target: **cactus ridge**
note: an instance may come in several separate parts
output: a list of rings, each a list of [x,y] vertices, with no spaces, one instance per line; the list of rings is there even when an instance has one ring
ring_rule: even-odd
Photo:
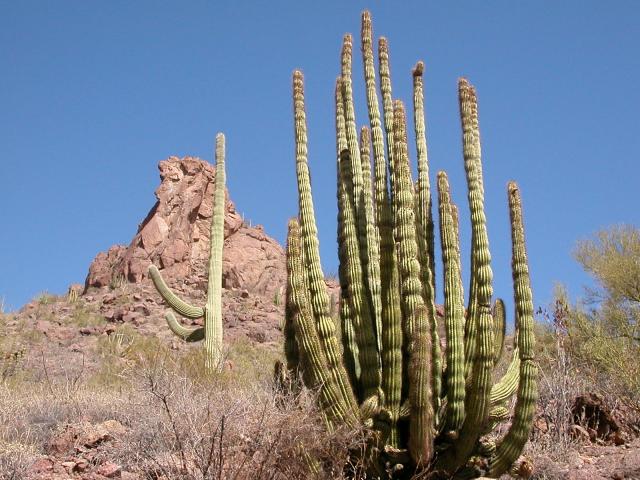
[[[215,151],[216,169],[213,210],[210,234],[210,251],[208,269],[208,278],[207,297],[205,306],[201,307],[191,305],[183,300],[170,289],[155,265],[150,265],[148,272],[158,292],[171,308],[184,317],[191,319],[204,318],[204,327],[188,328],[179,323],[174,314],[170,310],[164,315],[171,332],[188,342],[204,341],[205,359],[205,366],[208,372],[220,367],[223,343],[222,318],[222,255],[224,239],[225,187],[226,182],[225,159],[225,136],[219,132],[216,137],[216,147]]]
[[[403,102],[392,97],[388,41],[384,38],[378,39],[377,72],[371,15],[362,13],[361,44],[369,126],[361,127],[359,138],[355,114],[352,72],[353,39],[349,33],[343,37],[340,73],[336,81],[335,102],[341,338],[337,340],[335,320],[329,316],[328,299],[321,270],[307,156],[307,144],[303,73],[294,71],[293,88],[299,216],[290,221],[287,246],[288,277],[285,328],[285,353],[289,370],[299,369],[306,385],[319,390],[319,401],[329,427],[363,425],[375,431],[365,456],[372,479],[390,471],[393,478],[409,478],[413,475],[434,472],[446,478],[497,477],[510,470],[525,445],[531,425],[536,402],[536,367],[533,355],[533,310],[519,191],[515,183],[508,184],[513,256],[512,265],[516,313],[516,330],[511,363],[503,377],[492,385],[492,372],[503,352],[506,323],[503,301],[493,299],[491,259],[486,221],[476,89],[465,79],[459,79],[458,88],[463,152],[471,225],[470,281],[465,304],[459,234],[459,212],[452,199],[446,172],[437,174],[438,213],[443,270],[444,315],[440,319],[436,309],[435,244],[424,108],[424,62],[418,62],[413,71],[413,129],[415,133],[418,177],[414,182],[409,154],[406,111]],[[507,404],[514,394],[516,398],[512,424],[504,437],[496,442],[483,437],[511,416]],[[447,346],[441,346],[439,333],[444,326]]]

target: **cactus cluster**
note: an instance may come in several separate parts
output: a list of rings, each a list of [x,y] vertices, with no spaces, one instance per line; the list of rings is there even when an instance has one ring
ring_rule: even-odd
[[[476,90],[466,79],[459,79],[458,88],[464,159],[472,230],[470,280],[465,307],[462,282],[457,207],[452,201],[446,172],[437,173],[438,215],[443,268],[444,318],[439,318],[436,300],[434,229],[423,106],[423,62],[419,62],[413,71],[413,118],[417,156],[417,178],[414,182],[408,156],[407,123],[404,104],[392,96],[387,39],[378,39],[378,72],[383,109],[380,114],[370,14],[362,13],[362,48],[369,126],[357,131],[352,86],[352,37],[345,34],[335,94],[337,152],[339,277],[341,290],[340,322],[332,320],[321,264],[307,157],[307,139],[303,74],[296,70],[293,75],[296,160],[299,208],[298,217],[289,222],[287,249],[288,284],[286,293],[285,350],[288,372],[301,375],[305,385],[316,389],[328,427],[366,425],[373,431],[371,475],[406,479],[415,474],[432,472],[433,478],[497,477],[513,468],[528,438],[536,401],[536,366],[534,362],[533,308],[518,186],[510,181],[507,190],[511,222],[516,331],[512,361],[505,375],[493,384],[493,370],[503,351],[505,326],[505,306],[499,299],[492,305],[492,272],[486,224]],[[502,439],[490,435],[496,425],[512,417],[512,422]],[[509,413],[509,399],[516,393],[514,414]],[[443,323],[446,341],[440,340]]]
[[[168,287],[161,274],[155,265],[150,265],[149,274],[157,290],[170,307],[182,316],[191,319],[196,319],[204,317],[204,326],[195,328],[186,327],[179,323],[172,311],[167,311],[165,317],[172,332],[187,342],[194,342],[204,340],[205,360],[206,369],[210,371],[214,370],[220,366],[223,343],[222,314],[222,258],[224,238],[225,190],[225,136],[219,132],[216,137],[215,157],[216,161],[216,170],[212,220],[210,238],[210,252],[208,269],[207,303],[202,307],[193,306],[183,300]]]

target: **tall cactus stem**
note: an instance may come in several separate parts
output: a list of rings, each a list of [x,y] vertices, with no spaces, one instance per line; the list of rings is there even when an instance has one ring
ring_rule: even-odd
[[[382,343],[381,357],[383,370],[382,383],[386,409],[396,417],[400,408],[402,377],[402,330],[398,272],[393,233],[393,215],[391,209],[387,160],[385,154],[384,136],[376,88],[372,24],[369,12],[364,11],[362,15],[361,44],[362,50],[368,112],[371,129],[374,163],[374,190],[376,218],[380,241],[380,269],[382,316],[381,345]],[[386,67],[381,67],[381,73],[386,74],[385,87],[387,94],[387,101],[391,100],[391,90],[388,63],[388,52],[386,52]],[[392,106],[387,111],[385,122],[387,141],[392,140]],[[395,422],[392,418],[391,431],[389,435],[389,442],[392,447],[398,447],[397,441],[398,437]],[[388,143],[388,155],[391,155],[392,143]]]
[[[415,314],[414,347],[412,351],[409,366],[409,394],[410,416],[408,449],[414,462],[420,467],[428,464],[431,460],[433,452],[434,430],[435,423],[431,388],[432,382],[431,378],[432,370],[431,366],[432,358],[431,333],[429,326],[429,314],[425,305],[417,307]]]
[[[342,180],[340,158],[340,152],[348,149],[344,112],[342,77],[337,77],[335,90],[337,163],[336,165],[337,177],[338,207],[338,230],[337,234],[338,242],[339,274],[339,279],[341,291],[341,299],[340,306],[342,341],[344,349],[343,356],[344,363],[354,392],[357,398],[361,398],[362,393],[360,388],[361,368],[359,358],[359,351],[354,324],[353,313],[351,307],[351,288],[349,284],[348,269],[347,231],[345,227],[345,205],[350,204],[342,187]]]
[[[305,278],[300,227],[296,218],[289,222],[287,243],[288,297],[291,301],[291,307],[294,316],[297,335],[307,368],[305,372],[312,386],[319,389],[320,399],[328,418],[330,424],[336,426],[343,422],[354,427],[357,421],[354,409],[346,402],[334,377],[329,367],[327,359],[313,319],[312,308],[309,301],[308,290],[305,284]]]
[[[432,395],[434,412],[439,410],[442,376],[441,375],[442,367],[440,345],[436,320],[435,291],[434,227],[432,213],[432,202],[430,185],[425,123],[423,75],[424,69],[424,63],[420,60],[416,65],[413,71],[413,87],[414,127],[416,142],[418,177],[416,184],[415,206],[417,239],[423,289],[423,299],[429,311],[431,329],[432,361]]]
[[[449,185],[446,172],[438,172],[438,185],[441,241],[444,270],[444,297],[445,323],[447,342],[446,354],[447,366],[446,386],[447,398],[447,407],[444,428],[454,439],[464,420],[464,400],[465,396],[463,328],[464,318],[462,299],[459,293],[459,270],[457,263],[456,243],[450,205]]]
[[[376,342],[378,353],[382,348],[381,340],[382,330],[382,303],[381,296],[379,231],[376,224],[372,196],[371,155],[371,140],[369,128],[362,126],[360,136],[360,158],[362,163],[364,216],[366,227],[366,248],[363,257],[363,268],[367,273],[367,282],[371,304],[371,314],[375,328]]]
[[[535,403],[537,399],[536,379],[537,375],[537,368],[534,358],[535,340],[533,330],[533,304],[525,243],[520,192],[515,182],[509,182],[508,189],[512,238],[512,265],[514,289],[514,297],[518,322],[518,345],[520,361],[520,379],[513,422],[504,438],[498,443],[495,455],[490,462],[489,476],[496,478],[509,469],[519,456],[528,438],[535,410]]]
[[[293,75],[294,123],[296,151],[296,164],[299,204],[299,217],[304,266],[313,314],[316,323],[318,335],[327,358],[328,367],[333,377],[345,402],[353,409],[357,409],[357,404],[350,386],[348,375],[341,361],[340,350],[335,333],[335,325],[329,313],[329,301],[320,262],[319,248],[313,203],[311,195],[311,184],[307,158],[307,143],[306,120],[304,93],[304,81],[302,72],[296,70]]]
[[[390,197],[392,200],[395,194],[394,176],[393,172],[395,167],[394,155],[394,142],[395,144],[393,129],[394,123],[393,102],[389,55],[388,40],[384,37],[380,37],[378,43],[380,86],[382,96],[383,110],[383,120],[386,133],[387,147],[387,155],[390,174]]]

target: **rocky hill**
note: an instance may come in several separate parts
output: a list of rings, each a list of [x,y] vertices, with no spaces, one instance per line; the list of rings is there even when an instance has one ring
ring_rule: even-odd
[[[84,285],[71,286],[79,295],[77,302],[70,302],[66,297],[42,296],[33,300],[5,321],[7,329],[28,332],[47,341],[20,347],[27,351],[27,363],[32,364],[72,352],[82,354],[82,361],[90,367],[94,362],[96,341],[123,326],[131,326],[140,334],[164,339],[172,348],[180,350],[191,347],[172,335],[166,325],[163,312],[168,308],[147,276],[148,266],[153,263],[159,268],[170,287],[184,298],[196,304],[204,303],[207,281],[207,267],[215,174],[215,166],[194,157],[171,157],[158,163],[161,183],[155,193],[157,201],[142,221],[129,245],[114,245],[105,252],[99,252],[91,264]],[[266,234],[261,226],[248,226],[226,193],[225,240],[223,252],[223,313],[225,342],[242,338],[255,343],[280,348],[280,323],[284,313],[283,301],[286,278],[285,254],[281,245]]]

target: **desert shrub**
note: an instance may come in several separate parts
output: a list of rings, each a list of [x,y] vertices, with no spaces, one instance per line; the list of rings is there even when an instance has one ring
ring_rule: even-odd
[[[264,380],[256,382],[231,381],[229,372],[200,377],[194,376],[175,351],[170,354],[142,357],[122,370],[122,381],[118,388],[89,381],[81,369],[58,377],[43,374],[44,381],[0,384],[0,478],[23,478],[32,462],[47,452],[47,445],[70,425],[96,424],[109,420],[117,420],[125,429],[100,451],[101,458],[118,463],[124,470],[137,473],[143,478],[196,479],[269,479],[340,478],[349,452],[363,447],[363,432],[343,429],[326,432],[321,413],[317,411],[313,394],[307,391],[287,396],[274,394],[273,385],[265,379],[272,372],[264,373]],[[246,349],[235,351],[242,356]]]
[[[568,349],[574,360],[586,373],[597,379],[599,383],[618,390],[620,394],[636,401],[640,400],[640,308],[640,229],[623,224],[598,232],[593,238],[579,242],[575,252],[576,259],[595,280],[595,287],[587,289],[584,299],[569,307],[567,318]]]
[[[136,397],[142,400],[129,420],[129,431],[119,451],[119,459],[122,464],[151,478],[163,477],[169,479],[271,478],[308,478],[314,475],[314,468],[321,478],[340,478],[349,452],[364,445],[362,433],[342,429],[327,433],[320,413],[316,410],[313,396],[307,391],[294,396],[274,396],[271,386],[266,384],[242,385],[227,383],[224,388],[218,388],[220,379],[210,375],[208,381],[195,380],[188,375],[174,371],[174,366],[166,360],[158,359],[136,373]]]

